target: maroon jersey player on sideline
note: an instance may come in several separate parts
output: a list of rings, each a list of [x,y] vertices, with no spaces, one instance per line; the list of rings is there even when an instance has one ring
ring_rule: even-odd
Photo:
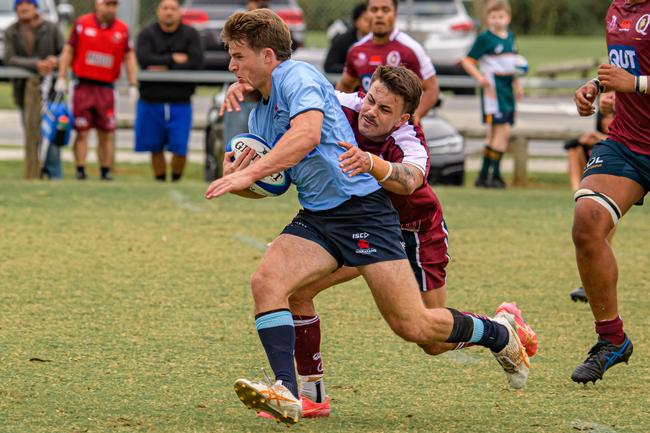
[[[399,0],[369,0],[367,10],[371,20],[371,32],[349,49],[346,61],[345,68],[342,76],[336,86],[337,90],[350,93],[360,88],[365,92],[369,91],[370,80],[378,65],[403,66],[411,70],[422,80],[423,92],[420,102],[411,120],[414,124],[419,125],[421,120],[438,101],[439,89],[434,66],[421,45],[408,35],[395,28],[395,22]]]
[[[612,90],[616,92],[616,114],[609,129],[608,138],[594,146],[592,155],[586,166],[579,188],[575,196],[576,202],[572,235],[576,251],[577,266],[595,319],[595,329],[598,336],[597,343],[592,347],[586,360],[576,368],[572,375],[572,380],[581,383],[594,382],[602,378],[607,369],[621,362],[627,362],[632,353],[633,346],[623,329],[623,322],[618,314],[617,293],[618,265],[606,236],[615,229],[620,218],[635,204],[641,204],[650,187],[650,96],[648,92],[648,73],[650,69],[650,3],[646,0],[614,0],[609,8],[606,21],[606,35],[610,64],[600,65],[598,77],[576,91],[575,100],[580,115],[589,116],[595,112],[593,105],[599,92]]]

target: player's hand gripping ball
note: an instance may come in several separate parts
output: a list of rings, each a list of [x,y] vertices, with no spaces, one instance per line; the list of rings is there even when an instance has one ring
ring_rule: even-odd
[[[230,140],[226,147],[226,152],[234,151],[233,161],[241,156],[241,155],[247,148],[251,148],[255,153],[251,164],[260,158],[264,157],[271,149],[264,139],[254,134],[246,133],[237,135]],[[257,181],[248,188],[255,193],[264,196],[269,197],[281,195],[288,190],[291,184],[291,179],[287,171],[283,171],[271,175]]]
[[[519,76],[524,76],[528,74],[529,68],[528,62],[526,58],[523,56],[519,54],[515,56],[515,65],[516,75]]]

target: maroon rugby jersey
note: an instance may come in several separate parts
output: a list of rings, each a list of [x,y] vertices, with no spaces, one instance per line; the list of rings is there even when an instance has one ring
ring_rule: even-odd
[[[422,80],[426,80],[435,75],[435,69],[430,59],[421,45],[407,34],[395,29],[390,35],[388,44],[379,45],[374,43],[372,33],[368,34],[349,49],[346,59],[344,72],[360,80],[364,91],[368,91],[372,74],[379,65],[397,66],[402,65],[416,73]]]
[[[411,164],[417,167],[424,175],[425,182],[410,195],[400,195],[389,192],[391,202],[399,214],[402,229],[414,231],[426,231],[430,228],[439,226],[443,218],[441,205],[436,195],[426,181],[430,166],[428,148],[422,130],[411,124],[405,124],[396,130],[383,142],[374,142],[364,137],[358,130],[358,118],[364,95],[360,93],[349,94],[336,91],[336,94],[342,106],[344,112],[353,130],[358,144],[361,149],[372,153],[390,162]]]
[[[614,0],[609,8],[606,20],[606,38],[610,63],[626,70],[636,76],[650,74],[650,1],[634,5],[630,4],[625,0]],[[650,95],[631,93],[624,93],[616,92],[616,115],[609,129],[609,137],[621,143],[633,151],[641,154],[650,155]]]

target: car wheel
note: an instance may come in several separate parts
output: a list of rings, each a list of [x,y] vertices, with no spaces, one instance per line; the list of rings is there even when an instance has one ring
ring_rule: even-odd
[[[447,185],[462,186],[464,185],[464,169],[460,170],[461,171],[456,171],[445,176],[441,176],[439,183],[443,185]]]
[[[213,124],[209,124],[205,130],[205,155],[204,176],[206,181],[210,182],[223,176],[223,172],[222,162],[224,153],[223,143],[219,136],[222,131]]]

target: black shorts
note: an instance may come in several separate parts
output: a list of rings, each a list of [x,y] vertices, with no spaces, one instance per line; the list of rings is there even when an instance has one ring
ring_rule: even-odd
[[[642,186],[646,194],[650,189],[650,156],[636,153],[617,141],[609,139],[599,142],[594,146],[591,158],[588,161],[583,174],[583,178],[593,174],[605,174],[623,177],[630,179]],[[636,204],[643,204],[642,200]]]
[[[388,194],[381,189],[366,196],[360,197],[355,196],[333,209],[321,211],[300,210],[291,223],[281,233],[294,235],[317,243],[336,259],[339,266],[356,267],[384,261],[407,259],[403,242],[398,215],[391,203]]]

